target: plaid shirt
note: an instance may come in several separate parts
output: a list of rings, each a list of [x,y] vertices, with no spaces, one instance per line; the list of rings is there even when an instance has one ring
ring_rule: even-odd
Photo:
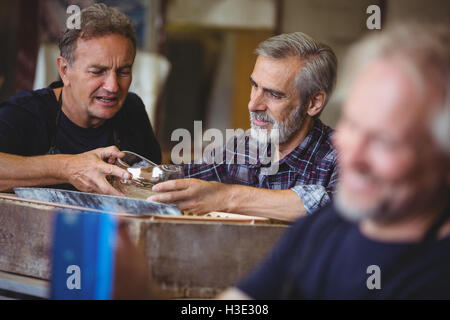
[[[333,131],[319,120],[315,120],[313,127],[300,145],[296,147],[293,151],[278,162],[278,170],[276,174],[268,175],[261,170],[264,166],[259,159],[249,152],[249,135],[242,135],[227,142],[225,149],[215,149],[200,164],[193,163],[184,165],[185,177],[190,178],[195,178],[232,184],[236,184],[276,190],[291,189],[300,197],[307,212],[311,213],[329,202],[337,181],[337,156],[330,140],[331,135]],[[222,154],[223,158],[215,162],[211,160],[217,154]],[[244,150],[238,147],[245,142],[245,154],[241,154],[238,150]],[[237,157],[245,160],[237,163]]]

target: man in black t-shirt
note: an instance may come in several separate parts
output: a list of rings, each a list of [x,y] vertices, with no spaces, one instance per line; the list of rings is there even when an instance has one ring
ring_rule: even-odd
[[[133,28],[128,18],[117,10],[110,8],[103,4],[97,4],[81,11],[81,24],[79,29],[66,29],[59,43],[61,54],[56,61],[62,82],[55,82],[47,88],[35,91],[20,92],[8,100],[0,104],[0,191],[8,191],[17,186],[39,186],[69,183],[81,191],[120,195],[106,180],[107,176],[112,175],[127,179],[131,175],[125,170],[113,165],[115,158],[125,156],[118,150],[131,150],[146,157],[157,163],[161,162],[161,153],[143,104],[138,96],[128,92],[132,77],[132,67],[136,52],[136,40]]]
[[[233,288],[223,293],[219,298],[228,299],[250,298],[266,299],[450,299],[450,108],[448,28],[441,29],[422,26],[402,25],[373,35],[355,48],[350,58],[352,65],[358,67],[350,86],[350,91],[344,104],[342,117],[336,129],[335,145],[338,152],[339,180],[335,200],[332,205],[297,221],[261,265]]]

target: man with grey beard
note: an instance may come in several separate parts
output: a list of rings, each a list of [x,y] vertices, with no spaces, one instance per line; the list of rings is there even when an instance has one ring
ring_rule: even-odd
[[[251,298],[258,299],[450,299],[450,47],[450,33],[447,26],[443,28],[411,25],[399,25],[372,35],[355,48],[348,61],[357,69],[350,73],[355,75],[350,84],[341,119],[337,127],[334,139],[339,159],[340,176],[334,202],[313,215],[300,219],[290,229],[262,264],[235,287],[224,292],[220,298],[227,299]]]
[[[320,121],[319,117],[330,97],[335,84],[337,63],[335,55],[329,47],[300,32],[272,37],[261,43],[256,50],[258,56],[250,80],[252,87],[248,108],[250,113],[251,129],[245,133],[230,139],[224,147],[212,151],[200,164],[194,163],[185,165],[185,179],[173,180],[155,185],[152,190],[161,193],[151,196],[149,200],[178,204],[179,209],[196,214],[201,214],[213,211],[237,213],[291,221],[306,213],[311,213],[328,203],[333,193],[337,178],[336,153],[332,146],[331,139],[332,130]]]

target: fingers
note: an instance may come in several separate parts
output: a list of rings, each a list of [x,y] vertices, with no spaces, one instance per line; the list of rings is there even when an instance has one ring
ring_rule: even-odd
[[[78,177],[69,182],[79,190],[83,192],[95,193],[111,195],[120,196],[125,196],[117,190],[108,182],[104,176],[94,174],[88,177]]]
[[[116,146],[108,146],[110,147],[101,148],[93,150],[102,160],[106,159],[110,159],[113,158],[113,159],[117,158],[121,158],[125,156],[125,154],[119,150]]]
[[[203,190],[206,182],[195,179],[190,178],[186,179],[181,179],[171,180],[164,182],[159,183],[153,186],[152,191],[157,192],[157,194],[151,196],[146,200],[152,201],[168,203],[175,203],[183,201],[196,201],[200,197]]]
[[[170,192],[167,192],[154,195],[151,196],[146,200],[151,201],[167,203],[173,203],[181,201],[187,200],[190,198],[188,193],[184,191],[174,191]]]
[[[177,179],[175,180],[171,180],[164,182],[159,183],[153,186],[152,191],[157,192],[168,192],[173,191],[182,190],[186,189],[193,183],[194,179]]]
[[[131,174],[127,171],[113,164],[116,158],[123,157],[125,154],[119,151],[119,149],[115,146],[111,146],[109,147],[96,149],[92,151],[102,160],[107,159],[109,163],[102,163],[97,165],[101,173],[105,175],[109,175],[116,176],[123,179],[131,179]]]
[[[153,187],[153,191],[157,191],[159,192],[146,200],[160,202],[176,204],[181,210],[190,212],[196,214],[201,214],[213,211],[227,211],[227,200],[224,191],[225,185],[215,182],[211,182],[194,179],[182,179],[178,180],[173,180],[158,184]]]
[[[106,180],[106,176],[114,176],[118,177],[122,179],[131,179],[131,174],[127,171],[114,165],[103,163],[102,167],[99,168],[102,170],[103,175],[99,178],[98,187],[100,193],[109,195],[120,196],[124,196],[124,194],[120,192],[116,189]]]
[[[110,164],[114,164],[116,160],[117,159],[113,157],[109,157],[108,162]]]
[[[199,202],[194,199],[192,199],[183,192],[169,192],[171,193],[160,194],[151,196],[146,200],[150,201],[160,202],[174,204],[182,211],[188,212],[195,215],[207,213],[211,211],[202,207]]]
[[[108,195],[121,196],[125,195],[116,189],[107,181],[106,176],[99,174],[93,174],[91,177],[84,179],[75,187],[81,191]]]
[[[122,179],[131,179],[131,175],[128,171],[117,166],[112,164],[102,163],[98,168],[102,174],[102,175],[107,176],[114,176],[118,177]]]
[[[195,202],[191,201],[182,201],[176,203],[177,207],[182,211],[187,212],[191,214],[197,215],[202,214],[208,213],[209,211],[202,210],[201,208],[197,206]]]
[[[131,175],[128,171],[112,164],[102,161],[101,156],[118,155],[116,146],[98,149],[82,154],[74,156],[68,168],[68,181],[78,189],[85,192],[90,192],[113,195],[119,196],[123,196],[123,194],[111,186],[106,179],[109,176],[114,176],[123,179],[130,179]]]
[[[105,178],[105,180],[98,185],[99,193],[108,195],[119,196],[124,196],[124,194],[120,192],[110,185]]]

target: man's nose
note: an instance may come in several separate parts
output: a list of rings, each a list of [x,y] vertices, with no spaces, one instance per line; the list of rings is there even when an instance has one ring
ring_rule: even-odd
[[[250,99],[248,106],[249,111],[253,112],[258,111],[263,111],[267,109],[264,98],[263,91],[258,88],[252,88]]]
[[[107,76],[104,83],[104,89],[105,89],[110,92],[114,93],[118,92],[119,89],[118,78],[117,74],[114,72],[110,72]]]

